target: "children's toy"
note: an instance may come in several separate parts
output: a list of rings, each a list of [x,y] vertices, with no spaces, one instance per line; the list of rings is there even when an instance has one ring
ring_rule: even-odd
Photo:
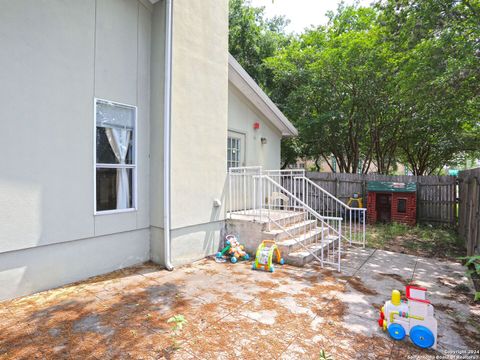
[[[434,308],[426,298],[427,289],[408,285],[406,288],[406,294],[407,300],[401,300],[400,292],[397,289],[392,291],[391,300],[387,301],[380,311],[380,317],[378,321],[379,326],[383,328],[384,331],[388,331],[389,335],[395,340],[402,340],[407,334],[411,341],[417,346],[424,349],[431,348],[435,349],[437,344],[437,322],[434,316]]]
[[[223,258],[224,255],[230,256],[230,262],[235,263],[240,259],[247,260],[251,257],[244,251],[244,246],[239,243],[237,239],[234,235],[226,235],[226,245],[222,251],[217,253],[216,256],[218,258]]]
[[[353,193],[353,197],[350,197],[347,203],[347,206],[354,208],[363,208],[363,198],[358,196],[360,195],[357,193]]]
[[[252,269],[259,269],[272,272],[274,271],[273,260],[274,253],[275,253],[277,262],[282,265],[284,264],[284,260],[281,256],[280,250],[278,248],[274,240],[264,240],[257,249],[255,260],[252,266]]]

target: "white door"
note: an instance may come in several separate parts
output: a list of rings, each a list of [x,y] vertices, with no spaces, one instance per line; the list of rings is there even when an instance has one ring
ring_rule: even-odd
[[[231,167],[241,167],[245,166],[245,134],[237,132],[232,131],[228,131],[227,148],[227,170]]]

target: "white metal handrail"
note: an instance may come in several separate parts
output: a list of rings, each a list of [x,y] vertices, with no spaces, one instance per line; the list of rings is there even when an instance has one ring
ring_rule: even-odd
[[[343,238],[351,244],[358,244],[365,247],[366,231],[366,208],[355,208],[349,206],[314,182],[304,176],[295,177],[294,194],[308,204],[322,215],[329,214],[333,212],[336,216],[341,215],[344,220],[343,227],[344,225]],[[331,201],[335,204],[330,204]]]
[[[281,191],[293,198],[301,205],[300,209],[309,211],[311,213],[321,221],[325,222],[325,220],[331,220],[342,221],[343,219],[342,217],[338,217],[326,216],[321,215],[300,199],[281,185],[275,181],[267,175],[260,175],[256,176],[253,176],[254,180],[256,178],[262,178],[266,179],[274,185],[278,187]],[[336,230],[332,228],[335,232]]]
[[[283,186],[266,175],[253,176],[255,185],[256,193],[255,192],[254,212],[260,218],[265,217],[270,221],[267,221],[269,231],[271,224],[276,226],[299,245],[304,248],[318,260],[320,260],[322,267],[324,263],[330,264],[338,267],[339,272],[340,270],[342,227],[343,218],[339,217],[325,216],[321,215]],[[271,215],[279,210],[291,212],[295,216],[301,217],[303,234],[299,240],[290,232],[286,228],[288,224],[290,217],[281,217],[277,220]],[[312,251],[308,248],[307,244],[315,249],[320,249],[321,254],[320,258]],[[278,198],[273,195],[282,194]]]
[[[326,190],[321,187],[317,184],[305,176],[301,177],[295,177],[295,179],[303,179],[315,187],[323,193],[327,195],[327,196],[331,198],[342,206],[347,209],[354,210],[358,210],[358,209],[367,211],[366,210],[365,208],[354,208],[349,206],[342,201]]]
[[[298,241],[294,235],[287,229],[275,220],[269,217],[269,222],[273,223],[305,250],[309,253],[320,263],[323,269],[325,263],[337,266],[338,273],[341,271],[341,241],[338,241],[338,250],[336,254],[337,258],[336,262],[329,261],[329,256],[326,261],[324,258],[324,246],[321,247],[321,254],[319,258],[313,251],[300,241]],[[322,226],[321,239],[321,244],[325,243],[324,236],[323,228]],[[340,224],[341,220],[339,220],[339,230],[341,233],[341,226]],[[327,249],[330,250],[329,246]]]
[[[268,176],[288,190],[293,193],[294,187],[295,177],[305,177],[305,169],[282,169],[280,170],[267,170],[263,171],[263,174]]]
[[[227,215],[230,219],[234,212],[238,214],[247,215],[251,215],[252,203],[251,197],[253,192],[253,176],[262,174],[262,166],[251,166],[249,167],[231,167],[228,171],[228,181],[229,191],[227,205]]]
[[[231,167],[228,172],[229,190],[227,204],[227,218],[231,218],[235,214],[257,218],[259,208],[254,205],[258,202],[254,180],[254,176],[267,176],[292,195],[302,201],[301,206],[316,212],[323,219],[343,218],[342,238],[350,244],[358,244],[365,247],[366,233],[366,208],[356,208],[349,206],[329,192],[305,176],[305,169],[263,170],[261,166],[250,166],[248,167]]]

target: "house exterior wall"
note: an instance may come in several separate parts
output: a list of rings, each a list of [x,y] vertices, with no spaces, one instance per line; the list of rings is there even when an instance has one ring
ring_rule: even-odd
[[[164,96],[165,74],[165,23],[166,7],[164,1],[159,1],[153,6],[152,21],[151,75],[150,132],[150,221],[151,228],[150,239],[152,260],[158,263],[163,263],[164,213],[164,195],[163,191],[164,181]]]
[[[0,299],[21,295],[86,277],[96,273],[109,271],[148,259],[149,227],[149,154],[151,9],[142,2],[134,0],[119,0],[47,1],[26,0],[3,2],[0,14],[0,41],[3,53],[10,55],[0,57],[0,98],[4,100],[0,109],[4,155],[0,173]],[[138,106],[137,131],[138,211],[119,214],[94,216],[94,97]]]
[[[243,134],[245,134],[246,145],[245,162],[245,166],[261,166],[265,169],[280,169],[281,143],[282,136],[279,130],[272,125],[263,115],[259,113],[246,97],[239,92],[232,84],[229,84],[228,91],[228,130]],[[255,122],[259,122],[260,128],[255,130],[253,126]],[[262,137],[267,139],[267,143],[262,146],[261,141]]]
[[[149,234],[149,229],[142,229],[83,239],[58,243],[47,246],[34,247],[18,251],[13,251],[0,254],[0,301],[30,294],[84,279],[91,276],[101,274],[147,261],[150,255]]]
[[[228,0],[174,0],[173,5],[173,44],[171,145],[171,236],[172,258],[174,265],[189,262],[203,257],[216,251],[224,226],[224,207],[214,207],[214,200],[219,199],[224,204],[226,185],[226,155],[228,88]]]
[[[5,100],[0,107],[0,119],[5,136],[2,140],[4,155],[0,172],[0,300],[28,294],[149,260],[163,263],[164,231],[163,190],[164,168],[164,143],[165,0],[152,5],[146,0],[85,0],[77,2],[24,0],[5,2],[0,13],[0,42],[7,57],[0,57],[0,98]],[[216,252],[225,230],[224,205],[228,186],[226,174],[226,148],[229,110],[228,105],[228,0],[173,0],[173,46],[171,138],[171,244],[173,265],[187,263]],[[137,106],[137,210],[113,214],[94,215],[95,133],[94,104],[96,98]],[[270,168],[278,168],[280,153],[280,135],[239,97],[235,109],[241,129],[245,128],[253,140],[248,158],[260,157],[259,162]],[[247,114],[261,123],[261,132],[252,135],[241,114]],[[268,139],[267,148],[258,147],[261,135]],[[214,205],[216,198],[223,204],[219,208]]]

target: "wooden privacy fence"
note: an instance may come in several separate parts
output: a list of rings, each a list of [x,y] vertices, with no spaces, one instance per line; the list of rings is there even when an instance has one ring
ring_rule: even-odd
[[[459,193],[460,197],[459,206],[459,212],[458,231],[460,235],[465,241],[468,255],[473,255],[476,253],[480,253],[480,168],[469,170],[459,172]]]
[[[368,181],[383,181],[408,183],[415,182],[417,185],[417,221],[427,223],[446,224],[455,226],[457,222],[457,214],[456,210],[457,200],[457,189],[456,178],[452,176],[408,176],[404,175],[392,176],[373,174],[322,173],[316,172],[306,172],[307,177],[344,202],[347,202],[353,193],[360,193],[364,200],[364,207],[366,206],[367,184]]]

